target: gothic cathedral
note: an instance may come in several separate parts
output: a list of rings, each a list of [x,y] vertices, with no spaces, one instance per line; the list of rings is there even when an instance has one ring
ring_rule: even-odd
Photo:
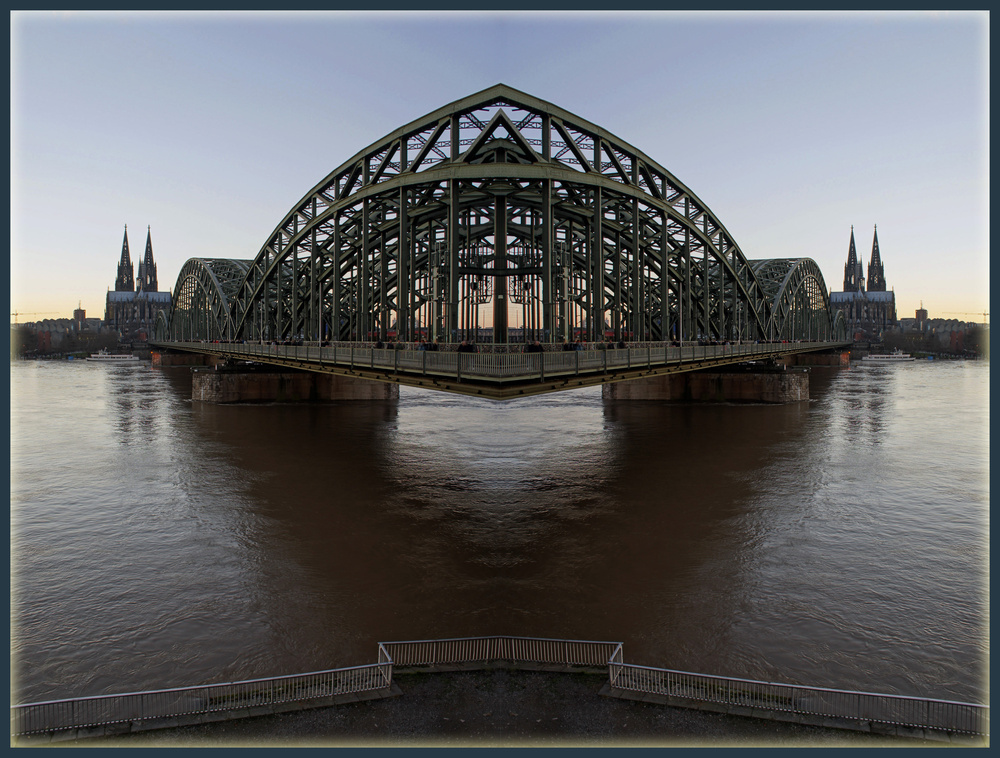
[[[879,339],[884,330],[897,326],[894,291],[887,291],[883,265],[881,261],[876,226],[866,282],[862,265],[857,256],[853,227],[852,225],[847,264],[845,268],[843,291],[830,293],[830,306],[833,311],[839,310],[843,312],[849,331],[856,339]]]
[[[138,277],[133,277],[134,270],[130,256],[126,225],[121,255],[114,290],[107,293],[105,326],[118,331],[120,340],[130,342],[147,340],[154,332],[157,315],[162,311],[165,317],[169,315],[171,304],[171,293],[158,291],[156,267],[153,257],[150,231],[148,227],[145,254],[139,266]]]

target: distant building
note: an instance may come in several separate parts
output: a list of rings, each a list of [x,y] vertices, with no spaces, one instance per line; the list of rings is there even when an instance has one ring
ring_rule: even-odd
[[[66,340],[75,335],[77,330],[77,323],[74,319],[61,318],[59,319],[46,319],[36,322],[30,322],[24,325],[26,329],[35,333],[37,337],[39,351],[46,351],[55,348],[61,348]]]
[[[830,304],[832,309],[842,311],[850,332],[858,339],[879,338],[884,331],[896,327],[897,322],[894,291],[886,289],[884,269],[880,256],[876,226],[867,280],[867,289],[862,265],[857,256],[854,233],[852,225],[847,264],[845,268],[843,291],[830,293]]]
[[[153,257],[150,231],[148,227],[145,254],[139,266],[139,276],[133,279],[134,269],[130,257],[126,226],[114,290],[107,293],[106,309],[104,322],[106,327],[118,332],[122,340],[133,341],[145,341],[152,334],[157,315],[161,311],[169,311],[171,304],[171,293],[158,291],[156,267]]]
[[[904,334],[910,334],[921,335],[945,346],[956,339],[952,334],[965,334],[981,326],[974,322],[967,322],[952,318],[948,319],[942,318],[917,318],[908,318],[900,319],[899,326],[899,331]]]
[[[40,321],[27,322],[13,327],[11,331],[12,347],[15,339],[17,355],[42,354],[53,352],[78,352],[93,349],[98,342],[103,343],[110,335],[104,334],[101,318],[86,318],[84,310],[79,308],[74,311],[74,318],[45,319]]]

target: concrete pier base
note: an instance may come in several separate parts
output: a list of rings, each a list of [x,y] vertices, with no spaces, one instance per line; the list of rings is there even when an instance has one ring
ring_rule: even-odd
[[[787,403],[809,400],[809,383],[807,371],[779,371],[749,372],[692,372],[649,377],[607,384],[603,385],[603,398],[616,400],[653,400],[683,402],[730,402]]]
[[[192,400],[216,404],[272,402],[316,402],[346,400],[392,400],[399,398],[399,385],[357,378],[313,373],[309,372],[244,370],[194,370],[192,377]]]

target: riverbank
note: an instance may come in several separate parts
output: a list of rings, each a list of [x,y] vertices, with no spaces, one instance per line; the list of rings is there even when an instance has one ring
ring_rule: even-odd
[[[496,670],[425,674],[401,674],[395,677],[403,694],[397,697],[290,713],[71,742],[60,745],[125,747],[294,746],[420,747],[429,746],[535,746],[539,747],[702,746],[825,746],[880,747],[928,745],[939,747],[942,743],[807,726],[614,699],[599,695],[605,675]]]

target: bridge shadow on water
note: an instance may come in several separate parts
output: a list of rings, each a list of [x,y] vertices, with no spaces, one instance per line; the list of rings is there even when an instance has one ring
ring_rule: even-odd
[[[810,404],[705,406],[603,400],[599,387],[503,403],[403,388],[398,402],[348,402],[308,405],[190,405],[190,421],[200,452],[228,473],[211,496],[243,513],[234,524],[249,579],[240,599],[259,635],[244,642],[238,664],[223,677],[262,676],[371,662],[375,641],[458,637],[497,634],[623,641],[630,661],[712,673],[742,675],[732,639],[753,580],[746,568],[764,526],[755,510],[774,460],[799,446]],[[180,396],[190,380],[171,370],[168,380]]]

